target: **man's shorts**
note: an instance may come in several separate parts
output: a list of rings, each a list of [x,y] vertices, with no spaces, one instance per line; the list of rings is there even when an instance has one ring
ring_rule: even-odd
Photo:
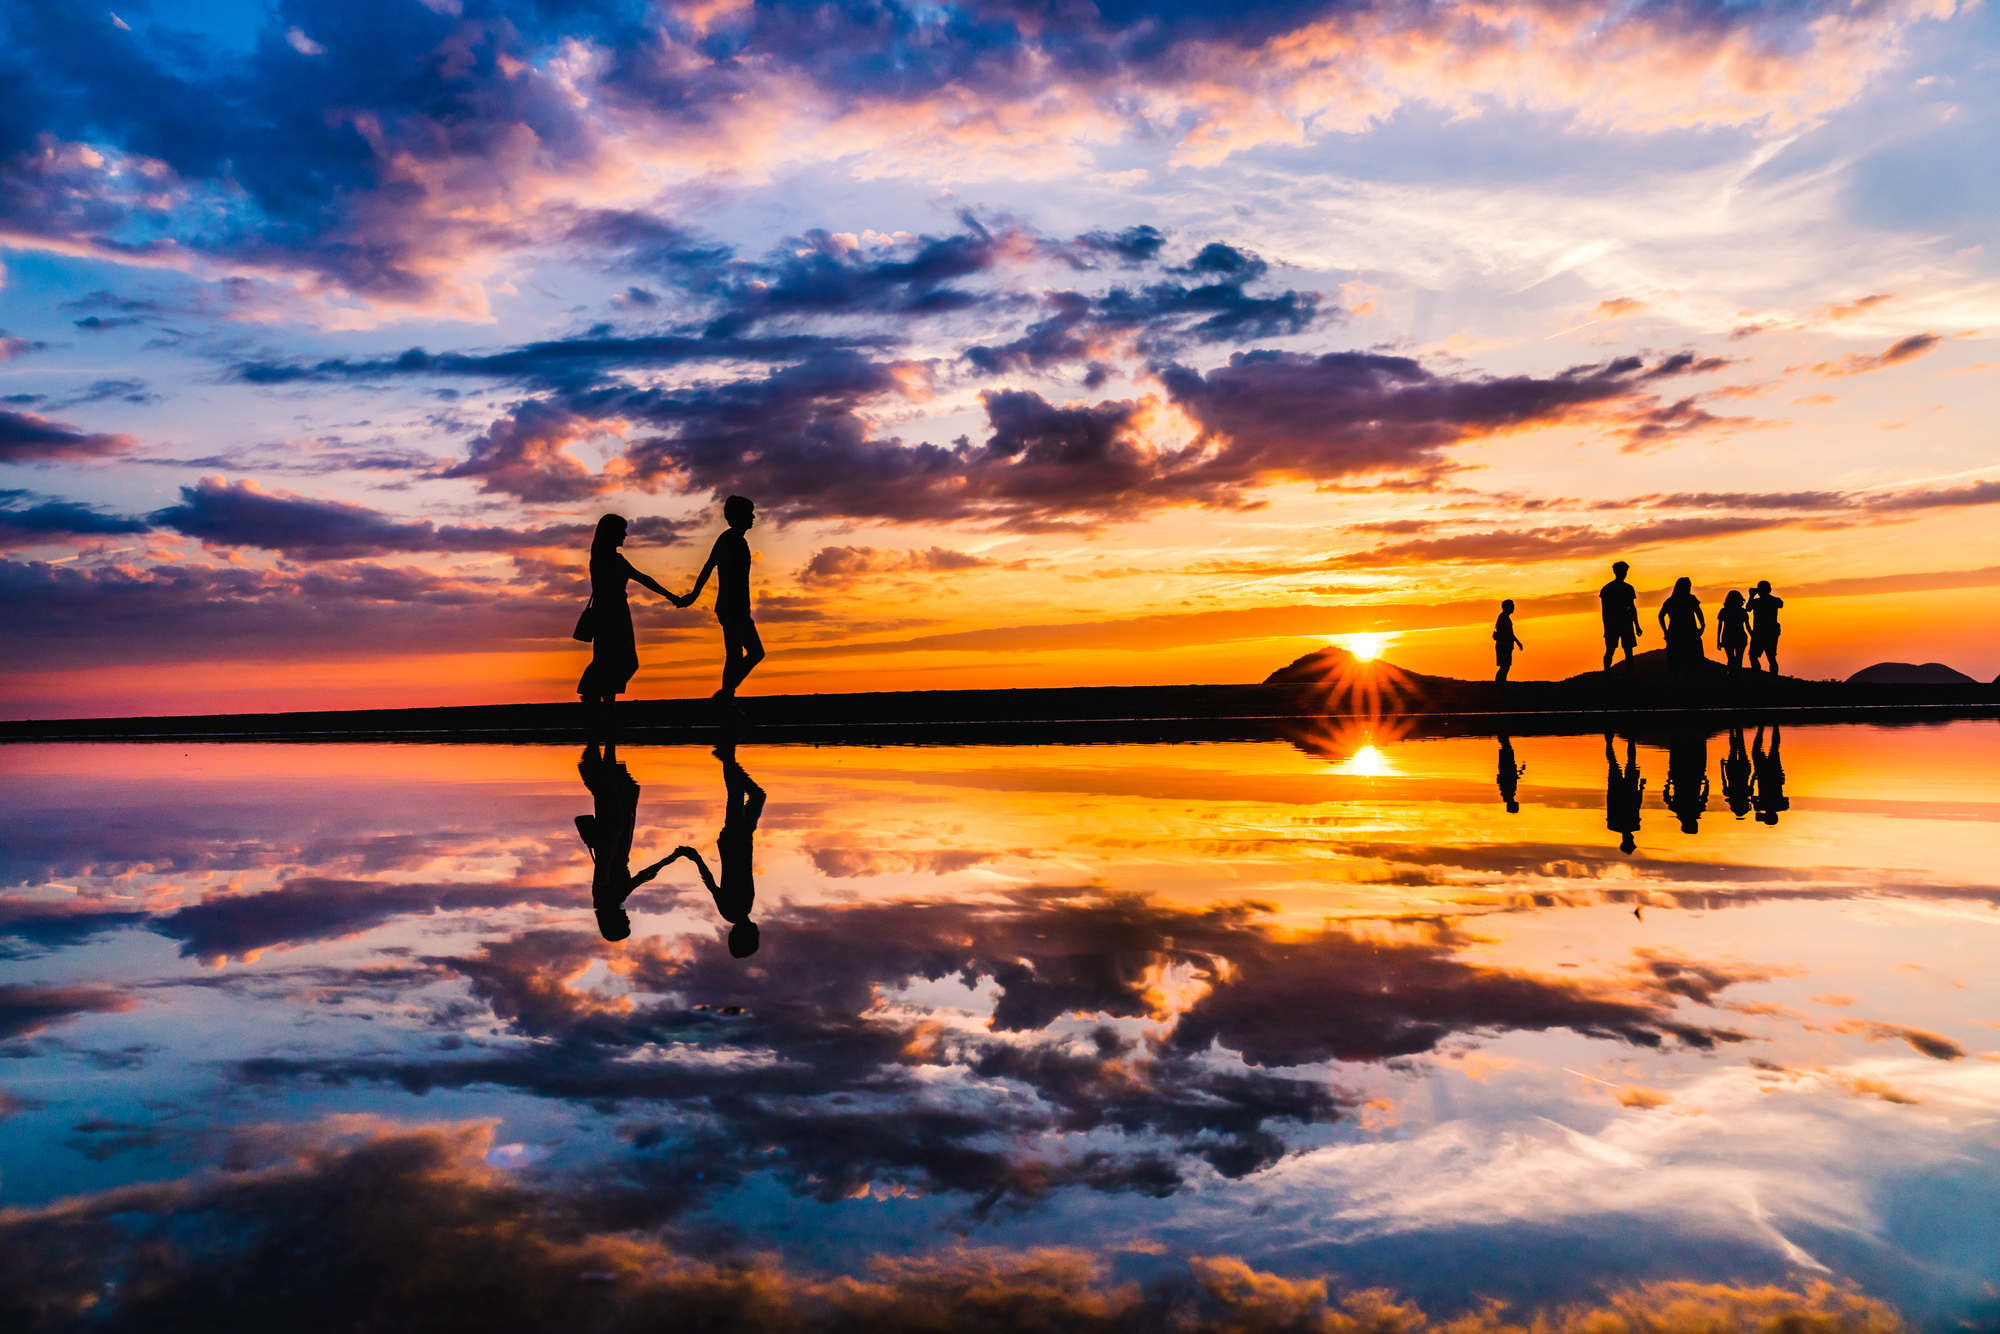
[[[1636,627],[1629,625],[1621,629],[1606,624],[1604,628],[1604,637],[1607,648],[1620,645],[1629,650],[1636,649]]]
[[[1753,658],[1775,654],[1781,630],[1759,633],[1753,633],[1750,639],[1750,656]]]

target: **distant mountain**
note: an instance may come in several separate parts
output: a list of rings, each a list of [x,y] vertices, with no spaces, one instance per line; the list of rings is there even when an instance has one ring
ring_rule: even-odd
[[[1895,685],[1936,685],[1979,684],[1975,679],[1943,664],[1934,662],[1919,665],[1899,662],[1883,662],[1866,667],[1847,678],[1848,683]]]

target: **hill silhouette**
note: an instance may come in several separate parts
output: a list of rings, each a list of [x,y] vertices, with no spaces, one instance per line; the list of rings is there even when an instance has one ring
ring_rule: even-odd
[[[616,706],[621,739],[652,744],[711,743],[721,734],[777,744],[1024,744],[1133,741],[1288,739],[1393,719],[1397,735],[1527,735],[1649,727],[1684,717],[1728,720],[1913,722],[2000,714],[2000,689],[1981,683],[1890,684],[1873,681],[1812,681],[1760,672],[1731,673],[1711,659],[1698,681],[1669,682],[1661,650],[1637,656],[1629,679],[1621,664],[1557,681],[1469,681],[1430,675],[1330,647],[1301,657],[1257,684],[952,690],[746,697],[724,717],[708,699],[628,700]],[[60,741],[278,740],[293,741],[412,740],[473,743],[591,740],[602,725],[573,702],[267,714],[0,721],[0,743]]]
[[[1898,662],[1882,662],[1866,667],[1846,678],[1849,683],[1892,685],[1943,685],[1978,684],[1976,679],[1940,663],[1913,664]]]

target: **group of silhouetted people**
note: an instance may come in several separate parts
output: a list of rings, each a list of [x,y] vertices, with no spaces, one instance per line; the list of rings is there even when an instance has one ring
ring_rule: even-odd
[[[1746,649],[1751,670],[1778,673],[1777,651],[1781,630],[1778,614],[1784,604],[1767,580],[1758,582],[1747,598],[1741,590],[1730,589],[1715,617],[1716,648],[1725,655],[1731,673],[1743,671]],[[1657,612],[1671,676],[1678,683],[1698,682],[1706,659],[1703,643],[1709,622],[1687,576],[1681,576]],[[1627,580],[1630,566],[1622,560],[1612,564],[1613,579],[1599,590],[1604,647],[1602,667],[1607,674],[1621,648],[1628,676],[1638,639],[1644,636],[1637,607],[1637,591]],[[1507,681],[1516,649],[1526,649],[1513,628],[1515,602],[1503,600],[1493,631],[1498,682]]]

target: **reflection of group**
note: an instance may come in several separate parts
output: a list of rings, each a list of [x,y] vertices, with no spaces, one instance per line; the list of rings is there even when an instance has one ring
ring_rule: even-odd
[[[1775,826],[1780,813],[1790,808],[1780,750],[1782,729],[1773,725],[1767,750],[1765,729],[1760,726],[1747,747],[1743,728],[1730,728],[1727,755],[1719,765],[1721,799],[1739,820],[1754,810],[1758,822]],[[1675,815],[1683,833],[1699,833],[1699,820],[1707,811],[1712,790],[1707,770],[1707,733],[1691,728],[1675,732],[1669,742],[1667,776],[1660,793],[1660,804]],[[1640,770],[1636,743],[1629,735],[1624,739],[1622,761],[1614,734],[1603,735],[1606,767],[1606,829],[1621,835],[1620,850],[1628,854],[1635,852],[1647,782]],[[1518,779],[1526,767],[1518,763],[1511,738],[1500,734],[1497,773],[1501,799],[1509,813],[1519,812]]]
[[[714,753],[722,762],[726,796],[724,824],[716,839],[720,880],[697,849],[684,845],[635,873],[629,869],[640,787],[616,756],[616,744],[586,746],[578,769],[595,802],[595,813],[574,818],[577,829],[593,860],[592,897],[600,932],[607,941],[623,940],[631,934],[631,921],[623,906],[632,893],[677,859],[690,859],[722,918],[731,925],[727,943],[733,957],[745,958],[759,949],[759,929],[750,919],[754,906],[753,839],[767,796],[736,761],[733,744],[718,746]]]

